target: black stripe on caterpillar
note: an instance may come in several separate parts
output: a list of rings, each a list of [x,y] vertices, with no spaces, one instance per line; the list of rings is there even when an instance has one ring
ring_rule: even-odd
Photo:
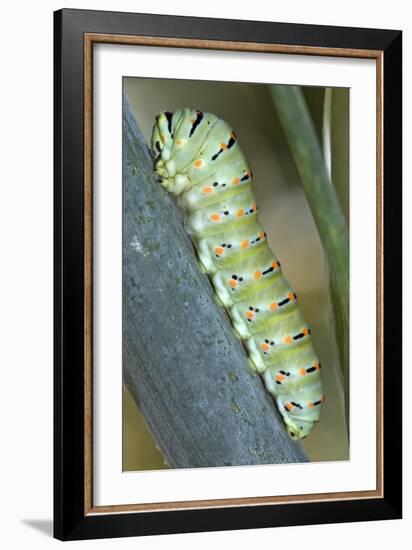
[[[155,168],[165,189],[176,197],[186,216],[186,227],[195,244],[201,267],[211,278],[219,303],[227,309],[236,333],[243,341],[248,352],[250,366],[261,374],[267,389],[275,399],[291,439],[300,439],[307,436],[319,418],[324,397],[320,373],[321,366],[313,347],[310,330],[299,311],[296,294],[282,275],[280,263],[268,245],[267,235],[259,221],[253,187],[253,175],[232,128],[223,120],[213,114],[185,108],[170,112],[162,112],[156,118],[152,135],[152,149],[155,156]]]

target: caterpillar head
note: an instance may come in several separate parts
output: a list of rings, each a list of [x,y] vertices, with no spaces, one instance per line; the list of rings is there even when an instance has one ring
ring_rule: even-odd
[[[289,418],[285,418],[285,422],[287,427],[287,431],[292,440],[297,440],[302,439],[309,435],[310,432],[314,426],[315,422],[308,420],[299,420],[295,421]]]
[[[315,424],[319,419],[319,409],[317,409],[315,414],[313,408],[311,414],[302,414],[302,404],[291,400],[285,401],[283,396],[278,396],[276,399],[279,411],[281,412],[288,434],[292,440],[299,440],[308,436]]]
[[[151,145],[153,153],[155,157],[155,170],[160,177],[163,188],[177,196],[188,187],[190,183],[189,178],[185,175],[177,173],[175,163],[173,159],[172,151],[174,143],[173,136],[173,126],[176,126],[176,121],[180,120],[182,113],[180,109],[173,113],[166,111],[159,113],[156,117],[156,121],[152,132]]]

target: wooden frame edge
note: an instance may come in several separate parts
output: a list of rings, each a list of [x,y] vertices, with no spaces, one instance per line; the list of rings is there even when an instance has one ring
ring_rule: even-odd
[[[299,55],[315,55],[339,57],[378,58],[381,52],[380,50],[374,50],[347,48],[340,48],[305,46],[265,43],[200,39],[178,38],[131,35],[122,35],[99,33],[85,33],[84,37],[85,43],[97,43],[167,47],[221,50],[226,50],[248,52],[273,53],[285,53]]]
[[[223,41],[204,39],[192,39],[94,33],[84,33],[84,222],[84,286],[85,298],[84,303],[85,325],[84,336],[85,340],[84,353],[85,368],[84,377],[84,410],[85,414],[84,453],[84,510],[85,516],[113,513],[146,512],[216,508],[319,502],[330,502],[344,500],[360,500],[384,498],[383,471],[383,316],[383,263],[384,259],[383,240],[383,92],[384,51],[380,50],[367,50],[347,48],[329,48],[262,43]],[[376,490],[298,495],[234,498],[135,504],[93,506],[93,442],[92,438],[93,416],[93,375],[92,371],[93,351],[93,323],[92,319],[93,305],[93,218],[92,214],[93,164],[93,43],[99,43],[221,50],[268,53],[286,53],[296,55],[312,55],[376,59],[376,214],[377,260],[376,258],[377,288],[376,292],[377,314],[376,414]]]
[[[354,495],[356,495],[356,500],[367,500],[371,499],[382,498],[378,491],[369,491],[350,492],[334,493],[325,493],[302,495],[253,497],[184,501],[133,504],[117,505],[104,505],[91,507],[87,515],[95,515],[113,513],[147,512],[217,508],[228,508],[273,505],[306,503],[325,502],[333,502],[345,500],[355,500]]]

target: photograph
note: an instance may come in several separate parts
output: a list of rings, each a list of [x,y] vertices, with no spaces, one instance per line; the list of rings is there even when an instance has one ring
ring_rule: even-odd
[[[221,467],[348,460],[350,456],[349,409],[349,127],[350,89],[258,83],[123,77],[123,362],[124,384],[123,411],[123,471],[133,471],[178,468]]]

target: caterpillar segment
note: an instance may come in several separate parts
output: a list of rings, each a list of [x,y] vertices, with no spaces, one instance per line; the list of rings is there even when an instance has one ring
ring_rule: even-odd
[[[258,210],[253,190],[253,175],[233,130],[228,123],[212,114],[186,108],[157,115],[152,134],[152,148],[155,159],[155,168],[164,188],[175,196],[185,215],[185,226],[194,241],[202,270],[210,276],[218,299],[228,312],[234,328],[246,347],[252,368],[262,376],[266,387],[275,400],[290,437],[295,440],[306,437],[318,421],[324,398],[320,373],[321,367],[312,344],[311,333],[300,312],[296,293],[283,276],[280,263],[269,246],[267,235],[258,218]]]

